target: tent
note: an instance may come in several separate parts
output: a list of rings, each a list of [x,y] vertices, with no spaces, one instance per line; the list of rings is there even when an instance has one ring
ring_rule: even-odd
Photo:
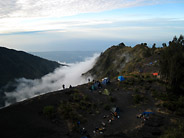
[[[146,115],[153,114],[153,112],[143,112],[142,115]]]
[[[96,88],[94,84],[91,86],[91,90],[96,90]]]
[[[110,91],[109,93],[108,89],[103,89],[105,90],[101,93],[105,95],[110,95]]]
[[[107,77],[103,79],[102,80],[102,84],[106,85],[107,84],[110,82],[109,78]]]
[[[147,116],[147,117],[151,114],[155,114],[152,112],[143,112],[142,114],[143,116]]]
[[[118,80],[120,81],[124,81],[126,79],[122,76],[118,76]]]
[[[120,113],[120,109],[117,107],[113,107],[112,109],[111,107],[111,112],[114,112],[112,113],[117,112],[119,114]]]
[[[153,76],[158,76],[158,73],[153,73]]]

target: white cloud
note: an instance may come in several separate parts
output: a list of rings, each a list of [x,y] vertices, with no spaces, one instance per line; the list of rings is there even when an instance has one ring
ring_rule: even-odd
[[[17,32],[37,31],[54,30],[58,30],[67,31],[74,27],[94,25],[100,25],[113,24],[116,19],[109,17],[104,18],[104,17],[96,19],[94,18],[87,18],[83,17],[82,19],[70,18],[71,19],[62,18],[60,17],[66,16],[70,16],[79,14],[84,13],[89,13],[98,12],[115,9],[147,5],[151,5],[165,2],[166,3],[174,1],[170,0],[51,0],[5,0],[0,2],[0,34],[12,33]],[[121,18],[117,18],[117,20],[127,20],[131,19],[142,18],[140,16],[134,17],[124,16]],[[174,2],[181,2],[181,0],[175,0]]]
[[[1,18],[8,17],[27,17],[25,18],[34,17],[57,17],[74,15],[82,13],[97,12],[101,11],[114,9],[118,8],[122,8],[138,6],[144,5],[157,4],[165,1],[167,0],[51,0],[53,1],[47,0],[7,0],[5,1],[1,1],[0,4],[0,16]]]
[[[14,98],[15,98],[17,102],[33,97],[37,95],[46,93],[54,91],[61,89],[63,84],[65,85],[65,88],[68,88],[70,85],[75,86],[83,84],[88,82],[87,77],[82,76],[82,74],[86,72],[92,68],[95,63],[97,58],[98,58],[99,54],[95,54],[93,57],[89,58],[88,57],[85,61],[78,63],[70,64],[70,66],[66,67],[61,67],[55,70],[54,72],[44,76],[40,79],[31,80],[23,78],[17,79],[17,82],[18,84],[15,90],[16,91],[5,93],[6,95],[7,100],[6,102],[6,106],[10,104],[12,103],[8,100]],[[87,76],[90,77],[92,80],[91,76]]]

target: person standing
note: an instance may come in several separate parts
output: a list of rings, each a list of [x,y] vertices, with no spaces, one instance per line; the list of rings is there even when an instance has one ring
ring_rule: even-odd
[[[65,85],[64,84],[62,85],[63,89],[65,89]]]

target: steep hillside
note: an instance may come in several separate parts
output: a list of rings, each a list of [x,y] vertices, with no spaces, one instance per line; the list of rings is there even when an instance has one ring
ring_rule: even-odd
[[[100,56],[96,64],[91,70],[87,72],[87,74],[91,74],[93,76],[97,79],[99,79],[108,76],[112,78],[122,74],[133,72],[145,72],[143,73],[157,72],[158,70],[158,61],[160,54],[161,48],[150,48],[144,44],[139,44],[134,47],[130,47],[126,46],[122,43],[116,46],[113,46],[108,49],[103,53]]]
[[[22,51],[17,51],[12,49],[8,49],[4,47],[0,47],[0,108],[2,105],[3,107],[5,103],[3,102],[5,101],[4,96],[4,91],[8,91],[14,89],[13,83],[15,78],[21,78],[23,77],[29,79],[33,79],[40,78],[45,75],[49,73],[54,71],[57,67],[62,66],[56,62],[50,61],[30,54]],[[10,83],[12,84],[7,87],[3,87]]]
[[[50,72],[55,71],[53,70],[60,66],[58,63],[51,61],[35,56],[32,55],[22,51],[17,51],[12,49],[8,49],[3,47],[0,47],[0,88],[4,85],[5,85],[10,81],[14,80],[15,78],[19,78],[23,77],[25,78],[32,79],[39,78],[49,73]]]

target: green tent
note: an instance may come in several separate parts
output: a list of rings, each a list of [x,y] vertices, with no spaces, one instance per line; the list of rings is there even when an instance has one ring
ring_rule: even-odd
[[[109,93],[108,89],[104,89],[104,90],[102,94],[106,95],[110,95],[110,91]]]

